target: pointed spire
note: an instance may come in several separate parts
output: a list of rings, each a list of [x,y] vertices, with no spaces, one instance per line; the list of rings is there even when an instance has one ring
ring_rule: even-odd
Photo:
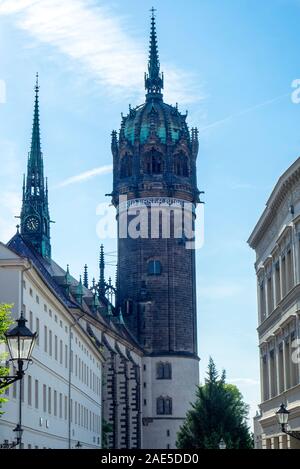
[[[84,271],[83,284],[85,288],[89,288],[88,277],[88,268],[87,264],[85,264],[84,269]]]
[[[104,251],[104,247],[103,244],[101,244],[100,249],[99,270],[100,269],[99,288],[99,295],[105,296],[105,286],[106,286],[105,282],[105,278],[104,274],[105,270]]]
[[[30,151],[28,155],[26,180],[23,183],[23,200],[21,214],[21,233],[27,241],[29,241],[39,254],[46,258],[51,258],[50,229],[50,218],[48,204],[48,189],[47,184],[44,179],[44,174],[43,159],[41,150],[39,112],[39,90],[38,73],[36,76],[35,93],[34,112]]]
[[[147,91],[146,99],[148,100],[156,98],[162,99],[161,91],[164,85],[163,82],[163,74],[160,73],[160,67],[158,50],[156,29],[155,16],[155,10],[152,6],[151,13],[151,19],[150,40],[149,53],[148,70],[148,74],[145,74],[145,88]]]
[[[40,166],[42,170],[43,168],[40,137],[39,111],[39,89],[38,72],[36,75],[35,96],[34,115],[32,133],[31,148],[29,160],[32,165]]]

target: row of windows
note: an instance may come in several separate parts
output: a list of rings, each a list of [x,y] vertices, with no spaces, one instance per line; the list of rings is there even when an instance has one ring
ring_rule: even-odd
[[[44,352],[49,354],[49,356],[54,358],[61,365],[68,369],[69,363],[69,348],[67,344],[64,344],[62,339],[59,339],[57,335],[53,333],[45,324],[44,329]],[[71,350],[71,371],[76,374],[74,375],[98,395],[101,393],[101,382],[99,378],[83,360],[75,353],[75,361],[73,358],[74,354]],[[84,346],[76,336],[75,342],[84,353],[95,363],[95,360]],[[39,318],[36,318],[35,325],[35,330],[37,333],[37,338],[36,343],[39,347],[40,341],[40,323]],[[34,329],[33,322],[33,314],[31,310],[29,313],[29,327],[32,331]],[[99,365],[97,361],[97,369]]]
[[[295,282],[295,278],[293,264],[293,253],[291,248],[286,252],[288,253],[282,255],[280,261],[278,259],[274,264],[274,270],[269,273],[268,277],[260,282],[259,289],[259,301],[260,319],[262,323],[272,312],[276,308],[278,304],[287,294],[293,287]]]
[[[158,151],[153,148],[148,153],[144,155],[143,164],[143,172],[147,174],[162,174],[164,170],[165,166],[164,158],[162,154]],[[189,159],[182,151],[174,156],[173,170],[176,175],[182,177],[189,177]],[[133,176],[133,156],[127,153],[121,158],[120,165],[120,178],[125,178]]]
[[[93,360],[93,363],[95,363],[95,360],[80,340],[75,337],[75,344],[79,346],[79,347],[85,354],[85,355],[89,356],[90,360]],[[34,328],[33,317],[33,312],[29,311],[29,327],[32,332]],[[53,315],[52,310],[48,308],[46,304],[44,304],[44,311],[49,313],[49,315],[52,319]],[[39,318],[37,318],[35,326],[36,326],[35,332],[39,333]],[[23,312],[25,319],[26,317],[26,307],[23,303]],[[54,314],[54,319],[57,324],[58,322],[58,318],[57,314]],[[63,328],[63,321],[59,320],[60,327]],[[66,324],[65,327],[65,332],[68,333],[68,328]],[[36,299],[37,297],[37,301],[39,304],[39,298],[37,294]],[[97,362],[97,367],[99,367],[98,363]],[[26,282],[24,280],[25,284],[26,286]],[[32,291],[31,287],[30,290]],[[73,333],[72,336],[73,338]],[[38,340],[37,343],[38,345]]]
[[[31,375],[27,375],[25,380],[22,382],[21,399],[24,403],[24,383],[27,390],[27,404],[41,410],[40,395],[42,388],[42,408],[43,412],[65,420],[68,419],[69,406],[68,405],[68,396],[58,392],[45,384],[41,385],[37,379],[33,380]],[[71,399],[70,410],[71,423],[82,427],[99,434],[100,426],[100,416],[89,410],[84,406],[78,402]],[[17,385],[15,382],[12,387],[12,397],[17,399]],[[5,392],[6,396],[9,396],[10,388],[7,388]]]

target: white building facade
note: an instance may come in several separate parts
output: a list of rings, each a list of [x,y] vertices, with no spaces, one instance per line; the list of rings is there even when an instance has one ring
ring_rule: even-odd
[[[249,239],[249,243],[256,253],[256,261],[255,266],[257,277],[258,303],[258,327],[260,358],[261,403],[260,407],[261,415],[257,422],[257,428],[260,428],[262,447],[266,449],[291,449],[300,448],[300,442],[294,438],[282,433],[275,414],[282,402],[286,405],[290,413],[289,425],[291,430],[300,431],[300,356],[299,352],[300,336],[300,157],[279,179],[268,201],[265,209]]]
[[[17,319],[22,311],[28,321],[27,325],[31,331],[37,332],[38,336],[33,353],[33,362],[28,368],[23,379],[9,387],[5,393],[9,400],[3,407],[4,414],[1,418],[0,431],[0,441],[11,440],[15,437],[13,430],[19,422],[24,430],[22,440],[24,448],[74,448],[79,441],[83,448],[99,448],[101,443],[102,397],[102,369],[104,357],[84,330],[83,318],[78,321],[79,314],[76,310],[72,314],[44,282],[32,264],[25,259],[18,256],[8,248],[0,244],[0,302],[13,304],[13,318]],[[20,417],[20,384],[22,385],[21,400],[21,420]]]

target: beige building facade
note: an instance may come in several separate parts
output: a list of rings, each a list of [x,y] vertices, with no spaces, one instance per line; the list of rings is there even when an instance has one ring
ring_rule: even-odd
[[[259,353],[260,365],[261,399],[260,409],[261,415],[256,420],[255,428],[259,428],[260,434],[259,438],[262,449],[300,449],[300,441],[282,433],[275,414],[282,402],[285,404],[290,412],[289,425],[291,431],[300,431],[300,312],[300,158],[298,158],[279,179],[267,202],[265,209],[254,229],[248,241],[249,245],[256,251],[256,258],[255,267],[257,278]]]

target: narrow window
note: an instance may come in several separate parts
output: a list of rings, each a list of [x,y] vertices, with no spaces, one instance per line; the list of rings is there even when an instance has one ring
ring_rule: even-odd
[[[38,409],[39,407],[39,384],[38,380],[35,380],[35,408]]]

